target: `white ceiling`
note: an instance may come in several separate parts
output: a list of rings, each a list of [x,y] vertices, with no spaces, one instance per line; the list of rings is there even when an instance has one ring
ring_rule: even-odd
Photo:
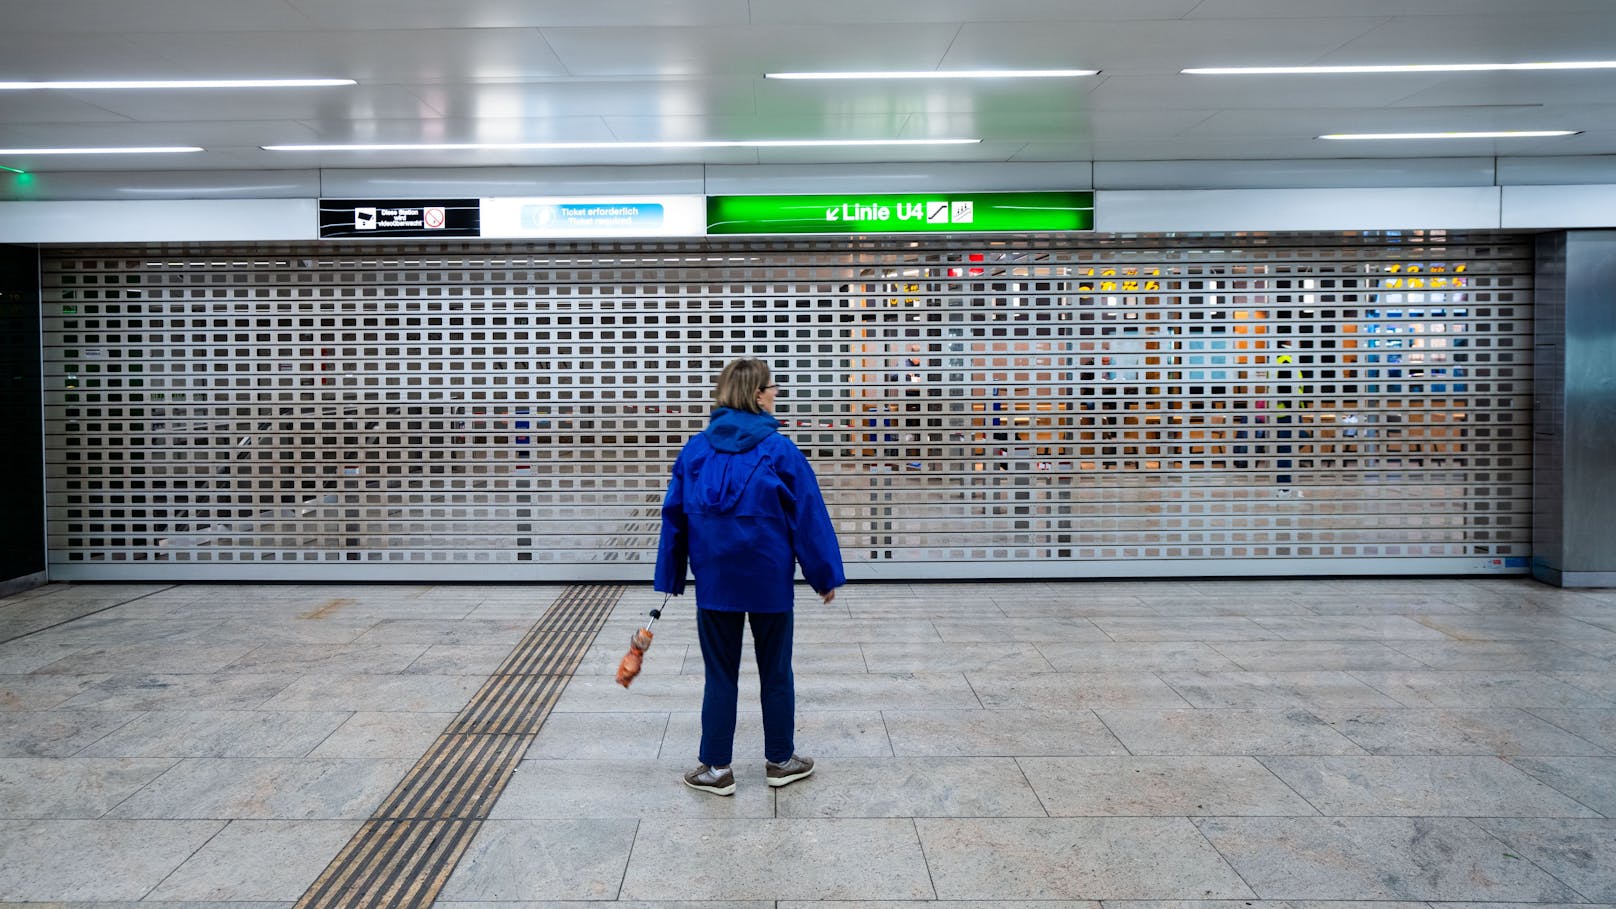
[[[0,92],[0,147],[201,145],[206,152],[179,156],[7,157],[1,164],[36,172],[672,164],[871,164],[883,162],[1120,162],[1616,155],[1616,71],[1206,78],[1178,73],[1194,66],[1616,60],[1616,0],[457,0],[1,0],[0,80],[347,77],[360,84],[333,88],[154,91]],[[978,145],[890,148],[290,153],[261,150],[268,144],[873,138],[981,138]],[[784,82],[762,76],[780,70],[919,70],[988,68],[1099,68],[1095,78],[1020,81]],[[1570,138],[1346,143],[1318,140],[1320,133],[1498,129],[1581,129]]]

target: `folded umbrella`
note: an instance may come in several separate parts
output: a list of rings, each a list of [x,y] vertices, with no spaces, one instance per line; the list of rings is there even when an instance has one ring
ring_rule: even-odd
[[[620,662],[616,675],[617,683],[627,689],[641,670],[645,652],[651,644],[653,638],[652,627],[661,615],[661,608],[651,610],[649,620],[643,628],[637,629],[631,639],[629,649]]]

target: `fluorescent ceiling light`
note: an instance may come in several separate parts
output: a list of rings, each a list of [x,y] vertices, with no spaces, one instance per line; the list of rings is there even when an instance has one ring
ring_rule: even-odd
[[[1335,140],[1383,140],[1513,138],[1558,137],[1576,135],[1581,131],[1563,130],[1547,130],[1545,131],[1490,131],[1468,132],[1425,132],[1391,133],[1329,134],[1319,136],[1320,139]]]
[[[260,146],[263,150],[292,152],[447,151],[504,150],[572,150],[733,148],[778,148],[955,145],[981,143],[977,138],[957,139],[847,139],[825,140],[718,140],[666,141],[495,143],[429,143],[290,145]]]
[[[0,155],[13,156],[73,155],[132,154],[162,154],[204,152],[203,147],[187,146],[177,147],[118,147],[56,148],[8,148],[0,149]]]
[[[1582,62],[1420,64],[1392,65],[1345,65],[1250,67],[1222,67],[1181,69],[1181,73],[1196,75],[1242,75],[1394,73],[1559,70],[1616,69],[1616,61],[1586,61]]]
[[[1061,69],[1045,70],[975,70],[832,72],[804,72],[766,73],[764,77],[772,79],[816,80],[938,79],[1054,78],[1090,76],[1098,74],[1099,70]]]
[[[351,85],[358,84],[353,79],[235,79],[231,80],[117,80],[95,81],[26,81],[0,82],[0,90],[75,90],[98,89],[170,89],[237,88],[316,87]]]

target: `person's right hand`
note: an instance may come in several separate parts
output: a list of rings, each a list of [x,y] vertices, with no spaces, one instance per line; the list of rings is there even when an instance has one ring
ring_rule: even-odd
[[[836,591],[833,589],[822,594],[823,603],[828,605],[836,598]]]

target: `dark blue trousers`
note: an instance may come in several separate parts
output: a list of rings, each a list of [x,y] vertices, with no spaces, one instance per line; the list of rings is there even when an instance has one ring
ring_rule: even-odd
[[[766,759],[776,763],[788,762],[794,751],[794,679],[792,669],[793,613],[747,613],[697,609],[697,625],[705,669],[705,681],[699,762],[720,768],[732,764],[744,624],[750,620],[761,685],[761,701]]]

